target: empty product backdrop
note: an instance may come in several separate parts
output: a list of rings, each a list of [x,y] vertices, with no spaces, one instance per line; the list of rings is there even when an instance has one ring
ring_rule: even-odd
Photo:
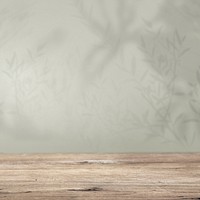
[[[180,152],[200,151],[200,5],[200,0],[27,0],[0,0],[0,152],[8,153],[29,152]]]

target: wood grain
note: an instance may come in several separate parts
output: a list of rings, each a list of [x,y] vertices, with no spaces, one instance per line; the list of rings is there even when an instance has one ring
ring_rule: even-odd
[[[136,154],[25,154],[21,155],[7,154],[0,154],[0,199],[11,200],[31,200],[35,199],[42,200],[46,199],[71,200],[77,200],[106,199],[110,200],[139,199],[164,199],[169,200],[188,199],[200,199],[200,153],[176,154],[148,154],[138,153]]]

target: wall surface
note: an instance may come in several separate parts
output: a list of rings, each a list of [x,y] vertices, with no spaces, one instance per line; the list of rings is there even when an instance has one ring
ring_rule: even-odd
[[[0,152],[150,152],[187,152],[200,151],[200,6],[200,0],[27,0],[0,0]]]

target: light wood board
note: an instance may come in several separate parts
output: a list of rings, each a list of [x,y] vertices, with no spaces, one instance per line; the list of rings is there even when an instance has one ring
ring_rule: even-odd
[[[31,200],[35,199],[42,200],[80,200],[86,200],[99,199],[104,200],[145,199],[158,199],[175,200],[182,199],[187,200],[196,199],[200,199],[200,153],[176,154],[157,154],[132,153],[128,154],[23,154],[19,155],[15,154],[0,154],[0,199],[11,200]]]

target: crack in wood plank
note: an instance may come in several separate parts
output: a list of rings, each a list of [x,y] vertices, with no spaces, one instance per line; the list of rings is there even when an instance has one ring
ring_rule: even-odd
[[[2,194],[19,194],[28,193],[32,193],[32,191],[24,191],[14,192],[2,191],[4,192],[0,192],[0,196]]]
[[[91,187],[89,188],[76,188],[66,189],[69,191],[87,191],[85,192],[90,191],[102,191],[103,189],[104,188],[96,187]]]

